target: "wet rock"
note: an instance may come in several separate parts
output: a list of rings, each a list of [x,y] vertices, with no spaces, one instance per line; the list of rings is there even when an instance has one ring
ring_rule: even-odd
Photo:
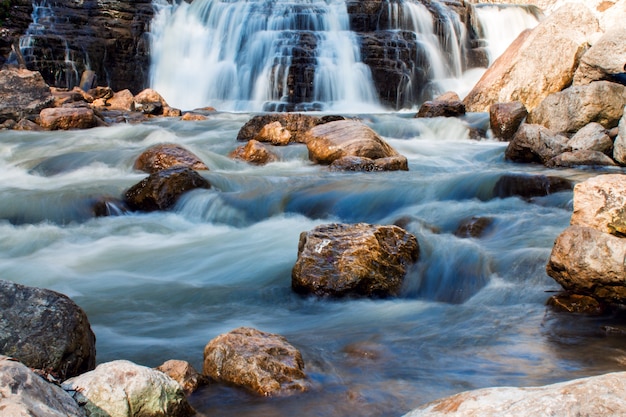
[[[191,408],[179,383],[162,372],[123,360],[100,364],[96,369],[65,381],[62,386],[66,391],[71,392],[74,398],[86,412],[87,416],[128,417],[185,417],[193,415],[195,411]]]
[[[612,75],[623,72],[626,61],[626,29],[621,25],[605,32],[584,54],[581,58],[580,63],[575,73],[573,81],[575,85],[581,85],[588,84],[594,81],[607,80],[612,81]]]
[[[182,115],[181,120],[186,121],[203,121],[208,119],[208,117],[202,114],[191,112],[186,112]]]
[[[353,225],[341,224],[332,224],[319,226],[311,231],[301,233],[298,248],[298,258],[292,272],[292,287],[296,292],[321,296],[344,296],[348,295],[367,296],[391,296],[398,295],[409,265],[417,261],[419,254],[419,246],[415,236],[396,226],[382,226],[361,223]]]
[[[204,350],[204,358],[203,373],[213,379],[242,387],[263,396],[279,396],[288,395],[309,390],[310,385],[304,372],[304,363],[301,353],[282,336],[264,332],[251,328],[242,327],[216,337],[207,344]]]
[[[370,128],[361,122],[350,120],[342,120],[319,125],[309,130],[306,134],[305,142],[309,151],[309,157],[313,162],[321,164],[330,164],[335,160],[347,156],[364,157],[374,159],[398,156],[398,153]]]
[[[626,175],[620,174],[609,174],[596,176],[578,184],[574,188],[574,194],[573,213],[570,221],[571,225],[575,225],[593,228],[601,232],[608,233],[614,233],[621,228],[618,226],[626,221]]]
[[[383,158],[379,158],[374,160],[374,171],[397,171],[399,170],[404,171],[409,171],[408,162],[407,158],[402,155],[392,156]]]
[[[587,39],[599,29],[598,22],[591,11],[583,4],[566,4],[541,21],[534,29],[524,31],[492,65],[466,97],[464,102],[468,111],[477,112],[486,112],[493,103],[520,101],[530,110],[535,108],[549,94],[558,92],[570,85],[581,56],[587,45]]]
[[[580,379],[539,387],[525,387],[521,388],[507,387],[485,388],[461,393],[434,401],[408,413],[403,417],[499,417],[503,416],[532,417],[544,415],[549,411],[552,415],[567,416],[572,415],[603,416],[620,415],[626,404],[626,373],[610,373],[603,375]]]
[[[198,188],[210,189],[210,183],[195,171],[187,167],[175,167],[163,170],[154,173],[129,189],[125,194],[125,203],[133,210],[146,211],[165,210],[172,207],[183,193]]]
[[[565,152],[553,158],[545,163],[546,167],[554,168],[555,167],[566,167],[589,166],[615,166],[617,165],[613,159],[601,152],[590,150],[577,150],[570,152]]]
[[[80,374],[94,368],[96,355],[95,348],[95,338],[85,312],[65,295],[49,290],[25,286],[0,279],[0,354],[14,357],[29,367],[45,371],[61,379]]]
[[[600,123],[592,122],[580,129],[570,140],[568,144],[572,150],[583,150],[598,151],[610,156],[613,151],[613,140],[610,139],[609,133]]]
[[[145,114],[153,115],[174,116],[169,114],[170,110],[169,106],[163,97],[159,93],[152,89],[148,88],[141,91],[133,98],[133,110],[141,112]]]
[[[494,197],[505,198],[514,196],[518,196],[527,199],[544,196],[558,192],[572,189],[572,183],[566,179],[554,176],[537,175],[515,174],[505,174],[495,183],[493,191]]]
[[[285,145],[289,143],[304,143],[304,134],[310,129],[315,126],[332,121],[345,119],[341,116],[328,116],[320,117],[295,113],[273,113],[269,114],[256,116],[249,120],[239,131],[237,137],[237,141],[246,141],[254,139],[260,142],[267,142],[277,145]]]
[[[187,167],[196,170],[210,170],[195,154],[183,147],[176,144],[167,143],[153,146],[142,153],[137,159],[134,164],[134,169],[140,170],[151,174],[162,170],[174,167]]]
[[[103,196],[95,200],[92,205],[92,210],[94,217],[104,217],[108,216],[121,215],[128,212],[129,210],[124,201],[118,198],[107,196]]]
[[[514,162],[539,163],[544,164],[556,156],[560,154],[571,150],[568,144],[568,137],[557,134],[542,126],[533,124],[523,124],[517,131],[507,147],[505,151],[505,158]]]
[[[416,116],[418,118],[447,117],[458,117],[464,115],[466,111],[465,106],[460,100],[450,100],[450,101],[438,99],[438,100],[427,101],[422,104]]]
[[[394,157],[381,158],[374,160],[366,157],[350,156],[346,156],[335,160],[330,164],[329,169],[332,171],[352,171],[363,172],[386,171],[408,170],[408,160],[403,156],[399,155]]]
[[[183,389],[186,395],[188,395],[196,391],[199,387],[208,383],[208,379],[197,371],[191,364],[186,361],[178,360],[169,360],[155,369],[164,373],[179,383]]]
[[[0,124],[8,119],[15,120],[19,120],[26,117],[37,115],[42,110],[53,105],[54,100],[49,87],[39,73],[22,69],[8,67],[0,70]]]
[[[594,298],[586,295],[564,293],[552,296],[547,302],[547,305],[553,308],[554,310],[563,312],[590,315],[602,315],[607,309],[606,304],[600,302]]]
[[[6,356],[0,355],[0,414],[7,417],[84,417],[85,415],[83,411],[69,394],[59,387],[46,381],[23,364]]]
[[[272,162],[278,161],[279,157],[268,149],[264,144],[256,140],[250,140],[247,144],[239,147],[229,154],[230,158],[243,160],[256,165],[263,165]]]
[[[486,231],[494,223],[494,219],[490,217],[477,217],[475,216],[468,219],[464,219],[458,227],[454,233],[455,236],[463,238],[478,238],[483,237]]]
[[[134,109],[133,100],[134,102],[134,97],[131,91],[127,89],[115,92],[113,96],[107,99],[107,105],[110,110],[114,110],[131,111]]]
[[[552,250],[546,269],[548,275],[557,281],[566,291],[577,294],[590,295],[597,299],[611,303],[626,303],[626,284],[624,280],[626,276],[626,266],[624,262],[626,255],[626,239],[622,239],[594,229],[575,225],[569,227],[559,235]]]
[[[626,103],[626,86],[606,81],[597,81],[586,85],[570,87],[560,92],[549,95],[534,109],[530,113],[527,120],[529,123],[542,125],[555,132],[564,133],[575,133],[591,122],[596,122],[608,129],[617,126],[619,121],[623,114]]]
[[[61,107],[57,108],[47,108],[42,110],[39,116],[40,124],[44,129],[51,130],[85,129],[95,127],[98,123],[93,110],[87,107]]]
[[[44,130],[43,128],[36,123],[30,120],[26,119],[21,119],[20,121],[16,123],[13,127],[14,130],[31,131],[40,131]]]
[[[519,102],[500,103],[496,103],[490,106],[489,110],[490,122],[490,126],[495,137],[496,138],[502,141],[508,141],[512,139],[522,122],[523,122],[529,113],[523,103]]]

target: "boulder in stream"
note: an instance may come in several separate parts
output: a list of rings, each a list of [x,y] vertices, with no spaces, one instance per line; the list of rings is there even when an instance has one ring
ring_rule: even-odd
[[[252,164],[259,165],[264,165],[268,163],[278,161],[279,157],[266,146],[262,143],[254,139],[249,141],[244,145],[238,147],[228,155],[232,158],[246,161]]]
[[[134,164],[134,168],[151,174],[162,170],[174,167],[188,167],[194,170],[207,170],[209,169],[204,162],[203,163],[197,155],[177,144],[167,143],[153,146],[143,152],[136,160]]]
[[[530,199],[534,197],[541,197],[558,192],[572,189],[572,184],[569,180],[555,176],[520,174],[506,174],[501,176],[494,186],[493,192],[494,197],[505,198],[516,196],[526,199]]]
[[[307,131],[315,126],[336,120],[344,120],[343,116],[325,116],[321,117],[297,113],[272,113],[268,114],[255,116],[247,122],[239,131],[237,137],[237,141],[246,141],[254,139],[260,142],[266,142],[275,145],[286,145],[290,143],[304,143],[304,136]]]

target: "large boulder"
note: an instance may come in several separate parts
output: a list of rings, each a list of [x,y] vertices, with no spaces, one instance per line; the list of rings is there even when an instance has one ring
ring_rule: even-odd
[[[57,108],[47,108],[42,110],[39,116],[40,124],[44,129],[53,130],[86,129],[97,126],[98,122],[94,112],[91,108],[85,107],[59,107]]]
[[[626,86],[606,81],[597,81],[586,85],[570,87],[560,92],[549,95],[535,108],[531,111],[527,119],[527,123],[540,124],[555,132],[570,134],[576,132],[591,122],[596,122],[608,129],[616,127],[623,114],[626,103]]]
[[[68,393],[56,385],[46,381],[22,363],[8,357],[0,355],[0,415],[7,417],[85,417],[85,413]]]
[[[626,266],[624,262],[626,258],[626,240],[594,229],[575,225],[569,227],[559,235],[554,244],[546,270],[549,276],[559,283],[567,291],[578,294],[590,295],[597,299],[609,302],[626,303]]]
[[[207,189],[212,187],[208,181],[195,171],[187,167],[181,167],[175,166],[175,167],[158,171],[136,184],[126,191],[125,196],[125,202],[131,210],[147,211],[164,210],[172,207],[178,200],[182,194],[188,191],[199,188],[203,188]]]
[[[251,328],[242,327],[216,337],[207,344],[204,350],[204,358],[203,373],[217,381],[225,382],[236,385],[263,396],[282,396],[307,391],[310,385],[304,372],[304,363],[300,351],[294,347],[282,336],[264,332]]]
[[[188,403],[182,388],[177,382],[162,372],[123,360],[118,360],[101,364],[94,370],[73,378],[69,379],[62,384],[63,389],[72,393],[74,398],[90,417],[187,417],[196,413]]]
[[[275,145],[286,145],[290,143],[304,143],[304,136],[306,132],[314,126],[336,120],[343,120],[343,116],[325,116],[321,117],[297,113],[270,113],[272,114],[259,115],[255,116],[243,125],[237,134],[237,141],[243,141],[256,140],[260,142],[266,142]]]
[[[434,401],[408,413],[403,417],[490,417],[513,416],[517,417],[556,416],[620,416],[626,407],[626,373],[612,373],[604,375],[580,379],[539,387],[505,387],[487,388],[464,392]]]
[[[292,287],[296,292],[324,296],[382,296],[399,295],[408,267],[419,258],[419,247],[416,237],[399,227],[374,225],[360,223],[351,225],[347,224],[332,224],[319,226],[311,231],[301,233],[298,248],[298,258],[292,270]]]
[[[521,124],[529,114],[523,103],[516,101],[518,102],[498,103],[493,104],[489,107],[490,125],[494,137],[505,142],[511,140]]]
[[[569,139],[565,135],[556,134],[552,131],[540,125],[532,124],[523,124],[517,131],[505,150],[505,158],[515,162],[526,162],[530,163],[534,162],[544,164],[556,156],[571,149],[568,144]]]
[[[592,46],[582,57],[574,76],[574,85],[582,85],[601,80],[612,80],[612,75],[623,72],[626,61],[626,28],[620,26],[612,29],[607,32],[597,41]]]
[[[343,120],[326,123],[316,126],[307,132],[305,140],[309,153],[309,158],[316,163],[327,165],[338,159],[347,156],[354,156],[375,159],[398,156],[398,152],[388,144],[373,130],[361,122],[352,120]]]
[[[208,170],[209,168],[195,154],[183,147],[176,144],[167,143],[153,146],[143,152],[136,160],[134,164],[134,168],[151,174],[162,170],[174,167],[188,167],[194,170]]]
[[[96,359],[95,338],[85,312],[65,295],[50,290],[25,286],[8,281],[0,280],[0,354],[14,357],[29,367],[41,370],[61,379],[80,374],[94,368]]]
[[[626,223],[626,175],[620,174],[609,174],[596,176],[578,184],[574,188],[573,213],[571,219],[571,225],[575,225],[593,228],[604,233],[614,233],[620,234],[621,225]]]
[[[53,105],[54,100],[49,87],[45,82],[40,73],[11,67],[7,67],[0,70],[0,123],[3,123],[6,119],[17,120],[25,117],[37,115],[43,109]]]
[[[531,111],[549,94],[560,91],[571,84],[575,70],[578,65],[580,57],[586,48],[588,38],[599,30],[598,20],[585,5],[566,4],[543,20],[534,29],[523,32],[500,57],[496,60],[466,97],[464,101],[467,111],[484,112],[494,103],[520,101]]]

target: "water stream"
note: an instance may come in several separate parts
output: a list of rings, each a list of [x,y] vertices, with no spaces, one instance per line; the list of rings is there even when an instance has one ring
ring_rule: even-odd
[[[204,344],[216,336],[242,325],[281,334],[302,351],[313,390],[291,398],[258,398],[236,388],[213,384],[192,395],[191,402],[203,416],[399,416],[424,402],[463,390],[494,385],[536,385],[625,369],[624,336],[605,334],[600,326],[615,323],[613,318],[589,318],[551,313],[544,302],[559,286],[545,274],[545,266],[555,237],[569,224],[572,192],[563,192],[529,201],[518,198],[494,198],[493,186],[504,173],[555,173],[540,166],[509,164],[502,159],[506,144],[492,141],[472,141],[464,124],[454,119],[415,120],[408,114],[364,114],[359,117],[408,158],[410,171],[382,173],[333,173],[309,162],[303,144],[280,148],[282,160],[260,168],[231,160],[226,155],[238,145],[234,137],[250,115],[219,113],[200,123],[166,119],[143,124],[64,132],[0,132],[0,277],[20,283],[53,289],[71,296],[87,313],[97,338],[97,362],[126,359],[152,367],[172,358],[187,360],[201,370]],[[290,289],[290,272],[296,258],[299,233],[323,223],[338,222],[401,223],[418,238],[423,256],[408,275],[400,297],[388,299],[320,299],[297,296]],[[134,160],[146,147],[163,142],[180,143],[201,157],[212,170],[203,174],[214,188],[188,193],[172,211],[93,218],[90,209],[94,199],[107,195],[117,197],[146,175],[132,169]],[[464,219],[474,216],[490,216],[494,222],[482,238],[458,238],[453,232]],[[556,173],[577,181],[600,172],[563,170]]]

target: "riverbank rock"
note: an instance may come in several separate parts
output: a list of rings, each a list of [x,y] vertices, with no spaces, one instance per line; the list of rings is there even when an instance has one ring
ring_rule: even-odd
[[[58,130],[81,129],[85,129],[95,127],[98,123],[94,112],[91,108],[85,107],[59,107],[55,108],[46,108],[41,111],[39,117],[41,127],[48,130]]]
[[[264,144],[256,140],[253,139],[248,141],[246,145],[239,146],[234,151],[229,154],[230,158],[242,160],[257,165],[263,165],[280,160],[278,156],[267,148]]]
[[[337,120],[344,120],[343,116],[325,116],[321,117],[297,113],[270,113],[272,114],[259,115],[252,118],[239,130],[237,137],[237,141],[248,141],[253,139],[262,142],[266,142],[275,145],[286,145],[290,143],[304,143],[304,137],[306,132],[313,127],[322,124]]]
[[[626,28],[620,26],[611,29],[605,33],[585,52],[575,73],[573,81],[574,85],[581,85],[588,84],[594,81],[607,80],[611,81],[612,75],[623,72],[626,61]]]
[[[199,387],[208,383],[208,378],[198,372],[189,362],[181,360],[169,360],[155,369],[164,373],[179,383],[183,389],[186,395],[189,395],[197,390]]]
[[[502,141],[507,141],[511,140],[518,129],[529,113],[523,103],[516,101],[518,102],[498,103],[493,104],[489,107],[490,125],[494,137]]]
[[[298,258],[292,270],[292,287],[296,292],[321,296],[394,296],[399,294],[408,267],[419,259],[419,246],[415,236],[396,226],[383,226],[361,223],[352,225],[346,224],[335,224],[321,225],[310,231],[301,233],[298,248]]]
[[[611,373],[598,376],[580,379],[539,387],[505,387],[487,388],[464,392],[432,402],[408,413],[403,417],[492,417],[513,416],[517,417],[556,416],[620,416],[626,407],[626,373]]]
[[[264,332],[251,328],[242,327],[216,337],[207,344],[204,350],[204,358],[203,373],[213,379],[242,387],[263,396],[282,396],[307,391],[310,385],[304,372],[304,363],[301,353],[282,336]]]
[[[111,362],[103,363],[91,371],[65,381],[62,385],[63,389],[71,393],[76,401],[86,412],[87,416],[128,417],[187,417],[196,413],[189,404],[179,383],[162,372],[123,360],[118,360]]]
[[[416,116],[414,117],[421,118],[446,117],[458,117],[464,115],[466,111],[465,105],[459,100],[451,100],[438,99],[424,102],[420,107]]]
[[[597,151],[609,156],[613,154],[613,141],[610,137],[608,131],[600,123],[592,122],[583,127],[572,136],[568,143],[569,147],[574,151],[581,150]]]
[[[570,85],[582,54],[586,48],[588,38],[599,30],[598,20],[585,5],[566,4],[540,22],[534,29],[523,32],[490,67],[464,100],[467,111],[486,112],[493,103],[520,101],[531,111],[549,94],[558,92]]]
[[[601,152],[589,150],[574,150],[576,151],[566,152],[556,156],[545,163],[545,166],[550,168],[563,167],[594,166],[617,166],[614,160]]]
[[[84,412],[68,393],[56,385],[46,381],[23,364],[9,357],[0,355],[0,415],[8,417],[85,417]]]
[[[172,207],[178,200],[182,194],[188,191],[199,188],[203,188],[207,189],[211,187],[210,183],[195,171],[187,167],[176,167],[162,170],[154,173],[129,189],[125,194],[125,202],[131,210],[147,211],[164,210]]]
[[[556,133],[543,126],[535,124],[523,124],[517,131],[505,150],[505,158],[514,162],[539,163],[544,164],[556,156],[564,152],[570,151],[569,140],[566,136]]]
[[[400,155],[376,133],[370,128],[361,122],[352,120],[340,120],[318,125],[306,132],[305,142],[309,152],[309,159],[316,163],[327,165],[338,159],[348,156],[364,157],[375,160],[380,158],[395,157]]]
[[[210,170],[195,154],[183,147],[176,144],[167,143],[153,146],[143,152],[136,160],[133,168],[139,170],[152,174],[159,171],[175,167],[187,167],[196,170]]]
[[[53,106],[54,100],[49,87],[45,82],[40,73],[24,69],[20,69],[12,67],[5,67],[0,70],[0,124],[8,119],[18,121],[23,118],[38,115],[42,109]]]
[[[619,231],[622,225],[626,223],[626,175],[620,174],[610,174],[593,177],[574,186],[574,193],[573,212],[570,223],[574,225],[593,228],[601,232],[622,235]]]
[[[549,95],[535,108],[531,111],[527,119],[528,123],[541,125],[557,133],[571,134],[576,132],[591,122],[596,122],[608,129],[615,127],[623,115],[626,104],[626,86],[607,81],[596,81],[586,85],[570,87],[560,92]]]
[[[25,286],[8,281],[0,280],[0,354],[14,357],[29,367],[41,370],[52,375],[56,378],[63,379],[94,369],[96,356],[94,334],[84,311],[65,295],[50,290]]]
[[[494,197],[505,198],[514,196],[518,196],[524,199],[530,199],[534,197],[540,197],[562,191],[572,190],[572,184],[570,180],[555,176],[520,174],[503,174],[494,185],[493,192]]]

